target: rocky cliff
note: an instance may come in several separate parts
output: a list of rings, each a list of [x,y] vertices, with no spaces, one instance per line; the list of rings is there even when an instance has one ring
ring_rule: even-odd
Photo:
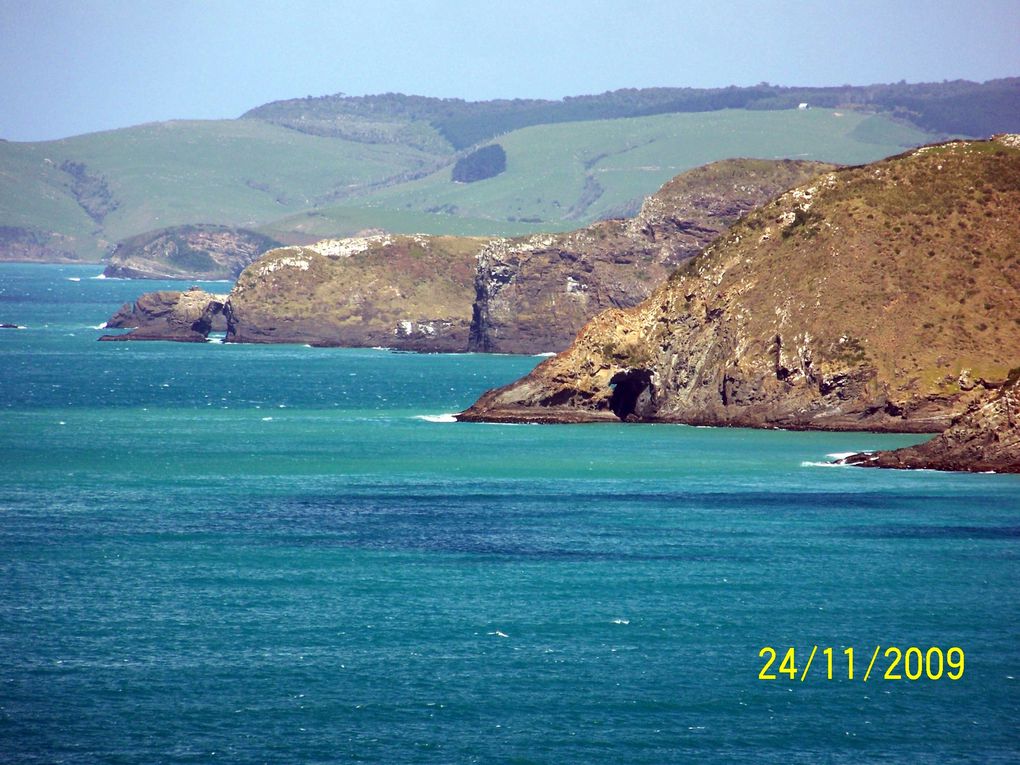
[[[897,450],[855,454],[842,461],[857,466],[907,469],[929,469],[955,471],[1020,473],[1020,368],[1011,375],[1010,382],[986,400],[976,404],[946,430],[928,442]]]
[[[106,323],[106,328],[131,328],[132,332],[114,335],[104,335],[99,339],[106,341],[133,340],[170,340],[188,342],[204,342],[211,331],[226,331],[226,321],[223,310],[228,295],[208,293],[195,286],[186,291],[160,291],[144,294],[136,302],[124,304]]]
[[[103,274],[112,278],[234,280],[243,269],[267,251],[280,246],[279,242],[251,230],[215,225],[186,225],[144,233],[120,242],[112,254]]]
[[[605,221],[571,233],[500,239],[417,236],[370,236],[274,250],[243,271],[229,300],[229,342],[296,342],[323,345],[382,346],[421,351],[466,351],[536,353],[564,349],[587,320],[606,307],[635,305],[676,267],[751,208],[831,166],[797,161],[727,160],[680,175],[647,200],[638,217],[627,221]]]
[[[567,351],[542,364],[521,381],[483,395],[460,419],[506,421],[575,421],[614,418],[718,425],[923,432],[937,432],[1003,382],[1020,359],[1020,166],[1020,137],[1004,136],[992,141],[956,142],[924,148],[866,166],[828,172],[746,216],[699,256],[684,263],[664,286],[634,308],[609,310],[592,319]]]
[[[694,255],[750,210],[833,166],[815,162],[738,159],[715,162],[678,175],[645,201],[639,214],[634,219],[605,221],[568,233],[494,240],[479,252],[469,350],[511,353],[535,353],[565,349],[586,321],[605,308],[632,306],[644,299],[680,262]]]

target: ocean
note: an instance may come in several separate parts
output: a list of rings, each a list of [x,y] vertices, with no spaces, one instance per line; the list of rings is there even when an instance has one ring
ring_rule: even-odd
[[[188,283],[97,280],[98,266],[0,265],[0,320],[26,327],[0,330],[0,761],[15,763],[700,763],[1020,762],[1020,476],[877,471],[827,465],[835,454],[916,443],[925,437],[612,424],[569,426],[459,424],[449,418],[485,390],[524,375],[540,357],[406,354],[383,350],[154,342],[97,343],[103,320],[142,291],[188,287]]]

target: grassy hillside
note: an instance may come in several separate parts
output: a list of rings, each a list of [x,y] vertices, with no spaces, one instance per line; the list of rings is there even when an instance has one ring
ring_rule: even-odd
[[[253,226],[342,197],[354,190],[403,173],[412,173],[435,162],[434,156],[405,146],[383,146],[308,135],[257,120],[228,120],[157,123],[44,143],[0,143],[0,224],[56,231],[73,235],[82,243],[81,253],[94,254],[98,247],[141,232],[186,223],[206,222]],[[96,206],[89,198],[103,195],[103,188],[110,201]]]
[[[499,137],[508,159],[505,173],[467,185],[451,182],[450,167],[455,158],[448,145],[418,141],[427,151],[397,141],[372,142],[305,133],[258,119],[158,123],[44,143],[0,143],[0,257],[18,257],[10,242],[34,237],[93,260],[103,257],[116,242],[141,233],[179,225],[202,223],[259,228],[278,240],[299,242],[380,227],[392,232],[473,235],[508,235],[570,229],[601,217],[635,213],[641,200],[683,169],[734,156],[806,158],[853,164],[876,159],[930,139],[926,134],[880,116],[797,109],[781,111],[732,110],[531,126]]]
[[[901,151],[904,146],[921,144],[930,136],[884,117],[813,109],[777,111],[731,110],[546,125],[525,128],[498,138],[507,155],[507,170],[496,177],[469,184],[452,183],[448,168],[424,178],[384,189],[348,203],[388,209],[446,213],[453,216],[539,224],[562,229],[571,221],[588,222],[603,216],[636,212],[642,198],[682,171],[717,160],[734,157],[797,158],[851,164],[869,162]]]

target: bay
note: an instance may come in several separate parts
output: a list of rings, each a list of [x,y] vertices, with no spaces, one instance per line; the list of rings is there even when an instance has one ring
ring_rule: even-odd
[[[105,317],[144,290],[189,285],[93,279],[97,266],[1,265],[0,320],[27,327],[0,331],[0,757],[10,762],[682,762],[1013,762],[1020,747],[1020,600],[1017,585],[1020,532],[1020,480],[1015,476],[873,471],[825,466],[833,454],[913,443],[924,437],[629,425],[548,426],[459,424],[448,420],[486,389],[515,379],[541,360],[535,357],[401,354],[383,350],[213,344],[97,343]],[[967,663],[961,679],[884,680],[887,647],[963,648]],[[762,680],[764,646],[776,648],[775,680]],[[789,647],[796,648],[796,678],[777,671]],[[846,678],[846,647],[855,648],[855,678]],[[827,680],[824,648],[833,647],[835,677]],[[877,645],[876,671],[862,680]],[[819,649],[801,682],[813,645]]]

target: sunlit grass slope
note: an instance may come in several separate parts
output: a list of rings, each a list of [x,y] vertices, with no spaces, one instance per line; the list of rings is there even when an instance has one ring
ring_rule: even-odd
[[[432,156],[405,146],[369,144],[312,136],[256,120],[166,122],[42,143],[0,143],[0,225],[33,227],[114,241],[147,230],[192,222],[256,225],[343,196],[353,189],[431,164]],[[96,221],[75,201],[72,176],[59,168],[67,161],[83,164],[86,172],[109,191],[112,209]]]
[[[585,221],[634,208],[634,204],[680,172],[716,160],[734,157],[815,159],[844,164],[857,164],[873,161],[931,139],[927,134],[883,117],[819,109],[775,111],[734,110],[543,125],[518,130],[496,139],[507,152],[507,171],[493,178],[468,184],[452,183],[448,168],[418,180],[380,190],[364,198],[363,204],[373,207],[437,212],[473,218],[559,224],[563,220]]]

